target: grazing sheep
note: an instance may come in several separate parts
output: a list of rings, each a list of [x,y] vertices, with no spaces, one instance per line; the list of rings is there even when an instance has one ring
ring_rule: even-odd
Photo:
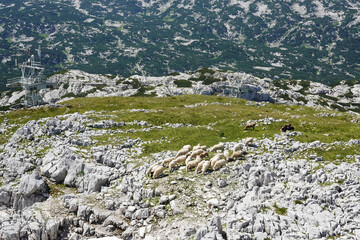
[[[185,145],[181,148],[184,149],[188,149],[190,152],[191,148],[191,145]]]
[[[234,145],[233,150],[233,152],[235,152],[239,151],[243,149],[243,144],[241,143],[236,143],[238,144]]]
[[[174,160],[170,162],[169,165],[169,171],[172,172],[175,167],[175,166],[179,163],[175,161],[177,160]]]
[[[165,169],[164,167],[160,166],[156,168],[154,169],[156,170],[154,170],[152,178],[154,179],[161,175]]]
[[[198,149],[198,150],[192,152],[190,156],[191,156],[191,158],[197,157],[195,156],[202,154],[200,153],[206,152],[202,149]]]
[[[213,166],[214,165],[216,161],[220,160],[222,158],[223,154],[216,154],[215,156],[210,159],[211,166]]]
[[[279,129],[283,132],[290,131],[294,131],[294,127],[290,124],[285,124],[284,126]]]
[[[185,163],[185,161],[188,156],[189,155],[183,155],[181,156],[180,156],[176,158],[175,157],[175,161],[177,161],[179,163]]]
[[[230,154],[228,150],[225,150],[223,154],[224,154],[225,160],[228,161],[230,156]]]
[[[179,157],[180,156],[185,155],[191,150],[184,148],[186,149],[182,148],[184,149],[179,150],[176,155],[175,157]]]
[[[183,163],[185,163],[187,157],[189,156],[185,155],[182,155],[184,156],[180,156],[175,159],[174,160],[170,162],[169,167],[171,173],[173,169],[176,165]]]
[[[252,122],[249,122],[248,124],[247,122],[244,128],[244,130],[248,130],[246,129],[251,128],[254,130],[256,123]]]
[[[158,163],[154,163],[154,164],[150,166],[146,172],[146,175],[149,176],[152,174],[155,168],[155,167],[160,166]]]
[[[167,158],[162,161],[162,166],[167,167],[168,167],[170,162],[175,159],[173,158]]]
[[[223,143],[218,143],[220,144],[217,144],[213,146],[209,149],[210,152],[214,152],[219,150],[223,151],[225,146],[224,145]]]
[[[208,152],[204,152],[198,155],[201,159],[202,158],[209,157]]]
[[[198,155],[195,160],[188,162],[188,164],[186,166],[186,170],[187,172],[189,168],[190,169],[194,167],[198,167],[196,166],[202,161],[200,157]]]
[[[249,137],[251,138],[247,138],[245,142],[245,146],[249,146],[251,142],[252,144],[254,139],[255,138]]]
[[[197,151],[195,150],[201,149],[201,144],[200,143],[198,144],[197,145],[193,147],[192,151]]]
[[[191,161],[192,160],[191,155],[188,155],[185,161],[186,166],[190,160]]]
[[[155,165],[151,170],[149,174],[149,177],[153,177],[155,171],[157,171],[157,169],[164,168],[160,165]]]
[[[195,171],[196,175],[199,171],[202,171],[202,167],[205,162],[205,160],[202,160],[197,166]]]
[[[243,156],[244,156],[244,152],[242,151],[237,151],[239,152],[235,152],[231,155],[231,159],[235,159],[234,160],[239,158]]]
[[[205,161],[202,166],[202,173],[205,174],[209,168],[211,163],[209,162],[211,161]]]
[[[216,161],[215,166],[214,164],[213,169],[214,171],[226,165],[226,160],[225,159],[221,159],[221,160]]]
[[[206,145],[203,145],[199,144],[195,146],[194,146],[192,150],[195,151],[199,149],[207,150],[205,149],[207,149]]]

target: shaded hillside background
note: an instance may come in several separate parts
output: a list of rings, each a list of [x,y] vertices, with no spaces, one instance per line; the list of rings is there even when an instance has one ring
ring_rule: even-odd
[[[268,2],[255,0],[247,1],[232,0],[226,1],[149,0],[116,1],[112,0],[90,1],[35,1],[5,0],[0,3],[0,80],[2,89],[7,78],[20,75],[14,68],[14,58],[21,62],[27,58],[24,48],[35,54],[37,48],[41,46],[41,60],[47,69],[46,75],[62,69],[80,69],[88,72],[128,76],[135,74],[159,76],[171,73],[195,70],[201,67],[218,67],[222,69],[247,72],[262,77],[269,77],[275,79],[302,79],[329,83],[339,80],[360,78],[360,27],[360,4],[357,0],[337,1],[312,1],[306,0],[301,3],[284,2],[279,0]]]

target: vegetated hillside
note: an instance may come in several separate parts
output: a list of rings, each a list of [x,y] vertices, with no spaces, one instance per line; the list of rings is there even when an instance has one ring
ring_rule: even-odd
[[[304,1],[297,3],[289,1],[262,1],[258,0],[244,1],[205,1],[166,0],[148,1],[143,0],[121,1],[108,0],[98,1],[16,1],[4,1],[0,6],[1,19],[0,24],[1,82],[17,74],[13,68],[14,58],[25,58],[26,52],[22,49],[29,49],[34,55],[39,45],[42,49],[41,59],[50,73],[57,69],[68,68],[78,69],[93,73],[107,73],[128,76],[134,74],[158,76],[173,72],[195,70],[201,67],[217,67],[250,73],[263,77],[312,80],[312,81],[329,82],[336,80],[359,78],[359,2],[355,0],[339,1]]]
[[[13,240],[27,237],[73,239],[84,239],[88,237],[120,236],[124,239],[176,239],[199,239],[203,238],[230,239],[274,238],[279,237],[305,239],[326,237],[355,239],[360,236],[358,202],[360,198],[358,191],[359,181],[360,142],[359,115],[325,109],[252,102],[240,99],[211,96],[185,95],[161,98],[133,97],[76,98],[56,107],[39,107],[2,113],[0,118],[1,126],[0,166],[3,170],[0,176],[0,238]],[[209,152],[208,160],[218,154],[225,159],[233,153],[233,147],[238,144],[243,152],[239,158],[229,159],[222,168],[214,170],[204,169],[204,173],[196,174],[193,169],[186,170],[183,164],[176,165],[173,172],[166,167],[160,177],[154,179],[144,175],[150,166],[172,157],[185,145],[206,145],[208,150],[220,141],[225,151]],[[295,127],[295,131],[280,132],[280,127],[289,122]],[[243,130],[246,122],[256,122],[255,129]]]

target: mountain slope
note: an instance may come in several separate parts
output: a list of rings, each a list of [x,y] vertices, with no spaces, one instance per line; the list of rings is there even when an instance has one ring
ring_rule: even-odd
[[[34,53],[38,46],[42,46],[42,61],[50,71],[62,68],[75,68],[94,73],[108,73],[128,76],[135,73],[145,75],[159,76],[175,71],[186,71],[213,66],[275,78],[290,78],[330,82],[335,80],[360,78],[360,70],[358,61],[360,52],[359,23],[360,4],[357,0],[337,1],[312,1],[306,0],[296,4],[285,1],[261,1],[257,0],[245,1],[234,0],[228,1],[147,0],[139,1],[67,1],[17,1],[4,1],[0,6],[0,23],[1,81],[15,74],[12,67],[14,58],[21,58],[24,47]]]
[[[357,115],[322,109],[274,104],[258,104],[239,99],[210,96],[187,95],[162,98],[136,97],[80,98],[69,101],[60,106],[25,109],[5,113],[1,116],[0,155],[0,239],[13,240],[28,238],[39,239],[87,239],[93,237],[116,236],[125,239],[226,239],[283,238],[292,239],[340,238],[355,239],[360,236],[358,203],[360,199],[359,188],[360,134]],[[244,152],[241,157],[230,160],[219,170],[209,169],[203,174],[198,174],[192,169],[186,170],[184,164],[180,164],[172,171],[166,167],[162,175],[157,178],[146,177],[146,172],[152,164],[171,158],[185,145],[206,145],[209,155],[208,160],[217,154],[226,159],[226,152],[210,152],[210,147],[223,142],[224,150],[231,154],[235,145],[239,145]],[[295,127],[295,131],[281,132],[280,127],[289,122]],[[255,129],[244,130],[244,124],[251,121],[256,123]]]

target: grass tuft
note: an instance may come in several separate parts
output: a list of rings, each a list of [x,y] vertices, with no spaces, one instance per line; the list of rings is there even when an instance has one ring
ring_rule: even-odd
[[[278,207],[276,201],[273,206],[275,211],[278,215],[286,215],[287,213],[287,208],[284,208]]]

